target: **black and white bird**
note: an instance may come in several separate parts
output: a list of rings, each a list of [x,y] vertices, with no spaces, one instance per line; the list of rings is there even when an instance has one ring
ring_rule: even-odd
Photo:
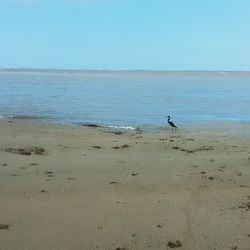
[[[168,117],[168,121],[167,119],[169,125],[170,125],[172,129],[172,133],[174,128],[176,131],[177,127],[171,120],[170,122],[170,116],[166,116]]]

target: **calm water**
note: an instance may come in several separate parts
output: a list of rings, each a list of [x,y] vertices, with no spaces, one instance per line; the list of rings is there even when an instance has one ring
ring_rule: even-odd
[[[126,72],[121,73],[105,72],[11,72],[1,71],[0,76],[0,117],[13,117],[39,119],[53,122],[80,123],[94,123],[106,125],[140,127],[146,129],[155,129],[163,127],[166,121],[165,116],[170,115],[177,124],[184,124],[208,122],[250,122],[250,74],[239,73],[235,74],[223,73],[164,73],[140,72],[136,73]]]

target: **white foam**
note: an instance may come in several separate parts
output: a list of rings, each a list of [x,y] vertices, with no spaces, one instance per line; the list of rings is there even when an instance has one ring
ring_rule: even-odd
[[[135,130],[138,129],[131,126],[108,126],[108,128],[114,129],[129,130]]]

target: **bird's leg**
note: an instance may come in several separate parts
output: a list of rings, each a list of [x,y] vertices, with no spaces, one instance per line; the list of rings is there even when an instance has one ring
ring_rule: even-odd
[[[173,135],[173,128],[171,126],[172,133]]]

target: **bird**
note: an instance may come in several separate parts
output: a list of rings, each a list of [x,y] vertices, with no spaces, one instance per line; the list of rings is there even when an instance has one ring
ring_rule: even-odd
[[[172,133],[174,128],[175,129],[178,127],[171,121],[170,120],[170,116],[166,116],[168,117],[168,123],[171,127],[172,129]]]

